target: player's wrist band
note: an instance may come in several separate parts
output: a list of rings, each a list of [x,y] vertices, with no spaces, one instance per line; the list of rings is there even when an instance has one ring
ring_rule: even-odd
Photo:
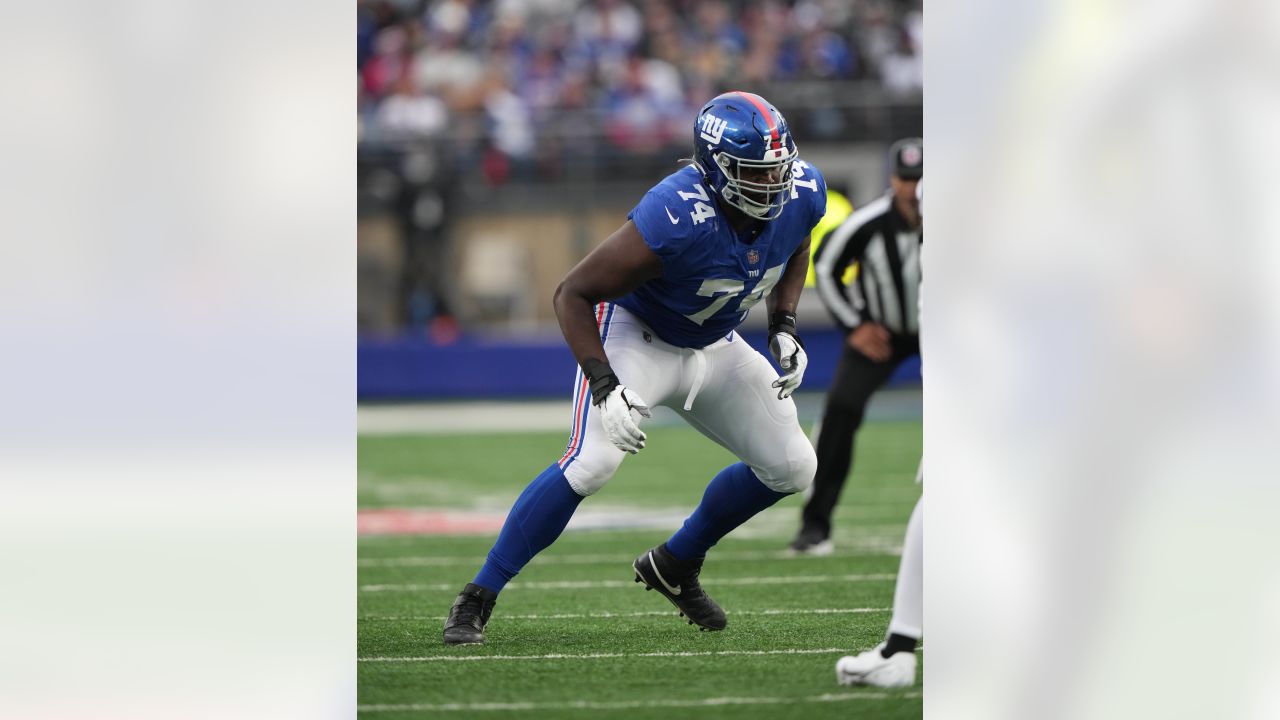
[[[602,404],[611,391],[621,384],[608,362],[593,358],[588,358],[582,364],[583,371],[588,380],[593,404],[598,406]]]
[[[780,332],[786,332],[799,340],[799,336],[796,329],[797,319],[795,314],[781,311],[776,311],[771,315],[769,323],[769,335],[772,336]]]

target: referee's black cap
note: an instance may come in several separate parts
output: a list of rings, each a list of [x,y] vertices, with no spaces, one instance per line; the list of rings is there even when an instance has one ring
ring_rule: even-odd
[[[906,180],[917,180],[922,177],[923,165],[923,143],[921,137],[902,138],[892,144],[890,151],[890,156],[893,167],[893,175]]]

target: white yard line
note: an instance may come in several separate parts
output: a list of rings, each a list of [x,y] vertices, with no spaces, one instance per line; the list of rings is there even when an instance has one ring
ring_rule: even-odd
[[[917,699],[921,697],[921,692],[890,693],[881,691],[834,693],[804,697],[727,697],[696,699],[640,700],[624,701],[594,701],[584,700],[561,702],[482,703],[429,704],[425,703],[361,705],[356,708],[360,712],[405,712],[409,711],[438,712],[570,710],[575,709],[610,710],[620,710],[650,708],[683,708],[740,705],[773,705],[799,703],[822,703],[864,700]]]
[[[753,656],[823,654],[849,652],[844,648],[815,648],[809,649],[790,648],[771,650],[675,651],[636,653],[545,654],[541,655],[443,655],[412,657],[375,657],[359,658],[359,662],[424,662],[449,661],[514,660],[581,659],[648,658],[723,656]]]
[[[747,577],[718,579],[709,583],[710,587],[737,585],[764,585],[839,582],[888,581],[896,579],[895,573],[877,574],[825,575]],[[540,590],[555,589],[621,588],[634,586],[634,581],[612,580],[583,580],[579,581],[535,581],[510,583],[505,587]],[[459,589],[457,583],[436,583],[432,584],[377,584],[360,586],[360,592],[385,592],[433,590],[442,591]]]
[[[727,616],[747,616],[855,614],[890,612],[893,608],[845,608],[777,609],[726,611]],[[515,615],[499,614],[498,619],[541,620],[580,619],[664,616],[671,615],[670,610],[664,611],[645,611],[621,613],[602,612],[594,613],[519,614]],[[446,616],[361,616],[358,620],[371,621],[443,621]]]
[[[500,488],[484,494],[477,494],[464,478],[443,476],[411,475],[383,475],[364,469],[356,480],[359,492],[374,495],[384,495],[391,499],[415,498],[421,500],[435,500],[442,505],[454,500],[458,506],[466,505],[481,507],[491,506],[498,511],[506,511],[514,497],[510,492],[502,492]],[[842,498],[849,506],[887,504],[912,501],[920,492],[914,481],[914,470],[901,472],[857,473],[856,480],[861,484],[890,484],[876,489],[858,488],[847,488]]]
[[[432,404],[388,405],[360,405],[357,409],[357,432],[362,435],[459,433],[457,432],[498,432],[559,430],[567,427],[572,417],[572,402],[568,398],[553,401],[539,402],[444,402]]]
[[[568,431],[572,414],[571,383],[566,381],[564,396],[552,400],[482,401],[449,401],[387,404],[365,403],[357,405],[356,420],[358,435],[484,433],[546,431]],[[919,419],[921,415],[921,390],[917,388],[880,389],[871,399],[866,410],[866,421]],[[816,392],[801,392],[794,396],[802,423],[807,427],[822,414],[825,394]],[[645,426],[687,426],[676,413],[665,407],[653,407],[654,416]]]
[[[779,548],[794,538],[799,523],[798,512],[792,513],[779,512],[775,518],[766,513],[757,516],[733,531],[732,538],[777,541]],[[465,536],[425,535],[361,535],[357,537],[357,545],[383,548],[396,546],[426,550],[455,540],[470,541],[480,538],[496,538],[496,531]],[[840,533],[837,545],[843,547],[855,547],[861,542],[870,542],[869,537],[878,540],[894,540],[900,544],[906,528],[906,521],[868,523],[859,519],[848,518],[848,528]],[[650,535],[655,528],[615,527],[595,527],[574,534],[573,541],[578,542],[594,533],[607,534]],[[679,523],[659,529],[669,532],[679,527]],[[681,520],[687,516],[689,509],[685,508]],[[837,520],[843,519],[838,509],[836,515]]]
[[[887,555],[896,556],[901,554],[901,536],[895,540],[886,538],[862,542],[850,542],[851,545],[859,546],[857,550],[837,551],[825,556],[795,555],[786,550],[768,551],[730,551],[713,553],[715,560],[760,560],[789,559],[802,560]],[[485,555],[479,554],[471,556],[413,556],[386,558],[363,558],[358,561],[360,567],[474,566],[484,562]],[[540,565],[628,563],[634,559],[632,555],[609,554],[566,554],[540,557],[535,561]]]

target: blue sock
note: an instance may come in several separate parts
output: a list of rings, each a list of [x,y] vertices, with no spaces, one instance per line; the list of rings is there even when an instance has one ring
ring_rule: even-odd
[[[790,494],[774,491],[763,484],[746,464],[740,462],[729,466],[718,473],[708,485],[701,502],[684,524],[666,543],[668,551],[678,558],[684,560],[700,558],[723,537],[755,515]]]
[[[498,538],[473,583],[497,593],[539,552],[553,543],[565,528],[583,497],[574,492],[558,464],[553,463],[530,483],[517,499],[507,517]]]

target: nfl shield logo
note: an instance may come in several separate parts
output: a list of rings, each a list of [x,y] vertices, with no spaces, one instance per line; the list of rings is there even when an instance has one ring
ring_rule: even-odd
[[[758,251],[754,249],[750,249],[747,253],[746,257],[749,264],[753,265],[757,264],[760,258]]]
[[[919,147],[912,145],[905,146],[901,153],[901,158],[902,164],[908,167],[914,167],[921,164],[922,160],[922,153]]]

